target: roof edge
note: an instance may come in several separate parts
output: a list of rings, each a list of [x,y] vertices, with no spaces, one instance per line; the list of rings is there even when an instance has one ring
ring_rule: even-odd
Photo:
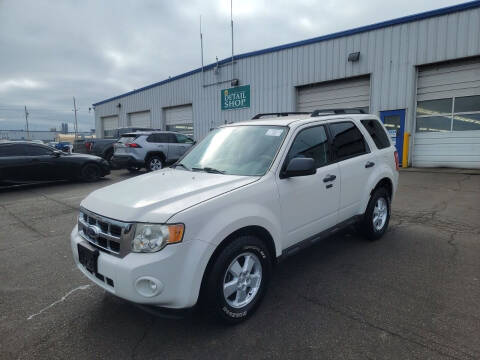
[[[469,2],[410,15],[359,27],[330,34],[294,42],[236,55],[234,57],[236,60],[297,47],[356,34],[396,25],[403,24],[415,21],[462,11],[480,7],[480,0],[475,0]],[[128,96],[142,91],[168,83],[194,74],[201,72],[203,68],[198,68],[181,74],[122,94],[94,103],[93,106],[99,105]],[[219,61],[218,64],[222,65],[232,61],[232,56]],[[215,67],[217,63],[212,63],[203,67],[204,71],[209,70]]]

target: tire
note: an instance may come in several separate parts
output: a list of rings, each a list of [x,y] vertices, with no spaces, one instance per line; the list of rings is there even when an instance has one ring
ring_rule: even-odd
[[[224,322],[230,324],[237,324],[248,318],[258,307],[265,293],[270,278],[272,266],[272,260],[267,248],[261,240],[253,236],[240,236],[224,248],[218,255],[206,279],[204,293],[204,304],[212,315]],[[246,266],[247,259],[250,266]],[[249,272],[246,267],[250,268]]]
[[[388,227],[391,212],[390,203],[390,197],[388,191],[384,188],[378,188],[373,193],[368,204],[367,208],[359,225],[360,232],[369,240],[378,240],[384,235]]]
[[[105,156],[105,160],[106,160],[110,163],[112,162],[112,158],[114,154],[114,152],[112,151],[108,151]]]
[[[154,171],[159,170],[163,168],[163,160],[160,156],[156,155],[153,155],[148,158],[146,162],[146,167],[148,171]]]
[[[81,170],[81,180],[85,181],[86,182],[91,182],[96,181],[100,178],[101,172],[101,170],[99,166],[95,164],[91,163],[83,166]]]

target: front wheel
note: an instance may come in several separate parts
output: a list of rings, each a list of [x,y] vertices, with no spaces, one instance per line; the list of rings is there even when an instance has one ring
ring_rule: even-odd
[[[387,230],[389,222],[391,210],[390,207],[390,196],[385,188],[378,188],[373,192],[366,210],[360,225],[361,232],[370,240],[376,240],[381,238]]]
[[[81,173],[81,178],[83,181],[90,182],[96,181],[100,178],[101,170],[99,166],[95,164],[87,164],[82,168]]]
[[[265,293],[270,276],[272,264],[271,256],[262,240],[252,236],[240,236],[220,252],[207,278],[205,295],[207,299],[207,305],[214,314],[225,322],[233,324],[241,322],[254,312],[260,303]]]

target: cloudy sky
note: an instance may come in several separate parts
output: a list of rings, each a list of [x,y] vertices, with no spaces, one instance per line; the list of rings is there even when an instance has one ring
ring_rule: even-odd
[[[79,130],[87,130],[94,127],[93,111],[89,112],[90,105],[101,100],[200,67],[199,16],[202,15],[205,65],[214,61],[216,55],[221,59],[230,56],[230,0],[224,0],[107,0],[0,0],[0,129],[23,129],[25,125],[23,105],[29,109],[30,128],[35,130],[59,128],[61,122],[68,122],[73,130],[72,96],[76,96],[79,118]],[[235,32],[235,53],[241,53],[314,37],[394,18],[464,2],[452,0],[393,1],[385,0],[275,0],[233,0]]]

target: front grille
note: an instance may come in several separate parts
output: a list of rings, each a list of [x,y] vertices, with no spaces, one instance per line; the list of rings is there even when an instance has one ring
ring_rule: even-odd
[[[118,257],[124,257],[130,250],[131,237],[133,234],[133,225],[131,224],[107,218],[90,212],[82,208],[78,220],[78,229],[80,236],[101,251],[107,252]]]

